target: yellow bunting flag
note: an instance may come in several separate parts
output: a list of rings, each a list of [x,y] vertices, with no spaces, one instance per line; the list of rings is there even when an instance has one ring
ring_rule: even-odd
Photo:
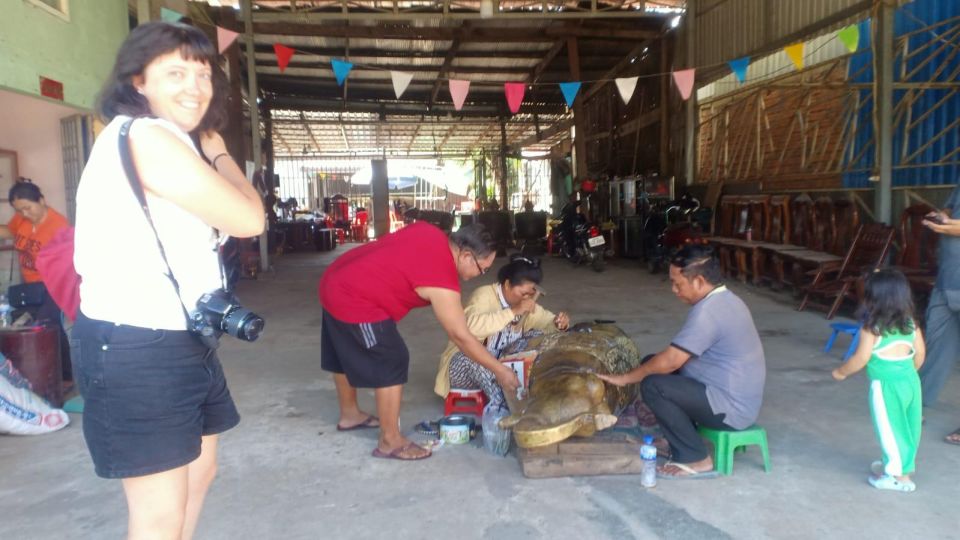
[[[791,59],[798,70],[802,70],[804,66],[804,42],[794,44],[784,47],[784,50],[790,59]]]

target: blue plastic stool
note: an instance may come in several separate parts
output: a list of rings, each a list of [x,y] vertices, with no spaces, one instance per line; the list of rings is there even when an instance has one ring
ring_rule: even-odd
[[[840,322],[834,322],[830,324],[832,332],[823,351],[828,353],[831,349],[839,333],[851,334],[852,338],[851,342],[847,350],[842,359],[842,361],[846,362],[856,349],[859,341],[859,335],[860,325],[856,323]]]

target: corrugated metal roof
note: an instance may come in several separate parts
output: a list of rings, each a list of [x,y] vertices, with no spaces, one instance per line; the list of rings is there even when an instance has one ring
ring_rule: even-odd
[[[715,0],[708,3],[703,3],[698,9],[696,45],[696,64],[701,67],[719,64],[762,50],[766,44],[776,42],[847,9],[864,3],[862,0]],[[821,33],[844,26],[865,15],[861,12],[816,33]]]

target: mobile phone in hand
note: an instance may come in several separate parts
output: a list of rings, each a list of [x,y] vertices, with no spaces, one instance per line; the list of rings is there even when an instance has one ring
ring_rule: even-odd
[[[944,225],[944,220],[943,215],[939,213],[930,214],[926,215],[923,219],[939,225]]]

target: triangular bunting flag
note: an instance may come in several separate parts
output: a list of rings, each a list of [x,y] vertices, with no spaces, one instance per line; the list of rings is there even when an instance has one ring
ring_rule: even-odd
[[[526,87],[526,83],[508,82],[503,84],[509,108],[511,113],[515,114],[519,111],[524,95]]]
[[[637,75],[633,77],[625,78],[616,78],[615,82],[620,95],[625,104],[628,104],[633,95],[639,78]]]
[[[331,59],[332,66],[338,85],[342,86],[353,66],[353,64],[349,62],[335,59]]]
[[[744,83],[747,75],[747,71],[750,61],[750,57],[749,56],[729,61],[728,63],[739,82]]]
[[[852,24],[838,31],[837,35],[839,39],[846,47],[851,52],[856,52],[859,42],[859,28],[857,24]]]
[[[413,74],[399,71],[390,71],[396,98],[399,99],[406,89],[413,77]]]
[[[161,20],[165,22],[176,23],[180,21],[184,16],[184,15],[174,10],[165,7],[161,7]]]
[[[290,48],[278,43],[274,43],[273,47],[277,58],[277,61],[280,72],[283,73],[294,53],[294,49]]]
[[[673,72],[673,78],[683,100],[687,100],[690,98],[694,83],[695,77],[695,68],[683,70]]]
[[[798,70],[802,70],[804,65],[804,42],[794,44],[784,47],[784,50],[790,59],[791,59]]]
[[[457,80],[451,79],[449,82],[449,89],[454,106],[457,111],[461,110],[470,87],[470,81],[466,80]]]
[[[581,86],[581,82],[564,82],[559,84],[560,88],[562,92],[568,107],[572,107],[577,94]]]
[[[236,40],[239,34],[238,33],[219,26],[216,26],[217,32],[218,49],[220,54],[223,54],[226,49]]]

